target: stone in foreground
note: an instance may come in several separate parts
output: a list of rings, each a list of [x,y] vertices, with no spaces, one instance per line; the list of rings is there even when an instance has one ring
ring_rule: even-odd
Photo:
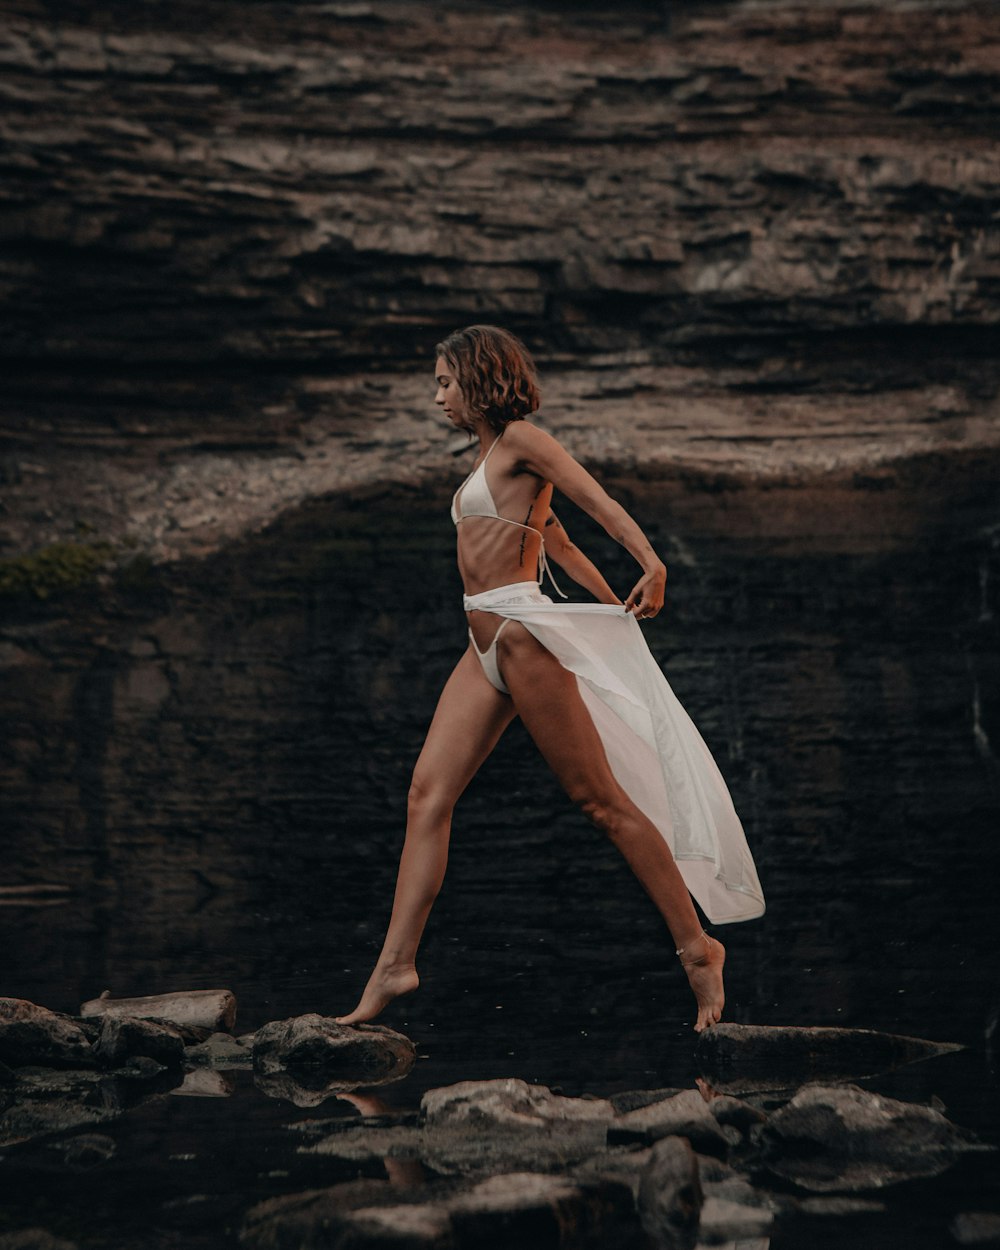
[[[681,1137],[666,1137],[656,1143],[641,1175],[637,1204],[642,1227],[657,1244],[670,1250],[686,1250],[696,1243],[701,1210],[704,1201],[697,1158],[688,1141]]]
[[[564,1166],[586,1159],[606,1148],[608,1123],[615,1117],[611,1104],[602,1099],[567,1098],[552,1093],[547,1087],[529,1084],[515,1077],[479,1082],[469,1081],[428,1091],[422,1099],[424,1159],[437,1171],[446,1174],[507,1170],[532,1171]]]
[[[687,1090],[666,1099],[621,1115],[608,1127],[608,1140],[610,1144],[649,1144],[663,1138],[673,1136],[686,1138],[698,1152],[725,1158],[731,1144],[740,1140],[739,1132],[721,1126],[703,1097],[697,1090]]]
[[[414,1044],[403,1035],[380,1025],[347,1026],[314,1013],[265,1024],[253,1037],[253,1064],[255,1071],[265,1076],[289,1070],[293,1070],[300,1085],[325,1089],[348,1088],[363,1084],[368,1085],[399,1079],[409,1071],[416,1057]]]
[[[537,1250],[597,1250],[606,1246],[624,1250],[636,1244],[636,1228],[632,1195],[627,1186],[604,1182],[582,1183],[560,1176],[515,1172],[457,1185],[439,1184],[408,1191],[379,1181],[352,1182],[327,1189],[270,1199],[247,1213],[239,1240],[251,1250],[327,1250],[331,1247],[377,1246],[384,1250],[482,1250],[488,1246],[522,1246]]]
[[[885,1072],[903,1065],[963,1049],[959,1045],[859,1029],[828,1027],[758,1026],[722,1023],[700,1033],[696,1052],[702,1075],[719,1091],[736,1093],[793,1088],[811,1081],[855,1080]]]
[[[761,1131],[762,1160],[772,1173],[810,1191],[844,1193],[881,1188],[901,1181],[938,1175],[952,1165],[963,1152],[987,1148],[931,1108],[890,1099],[852,1085],[809,1085],[800,1090],[786,1106],[774,1113]]]
[[[51,1011],[28,1001],[14,998],[0,998],[0,1061],[12,1068],[28,1065],[39,1065],[63,1068],[94,1067],[96,1062],[89,1035],[72,1018]]]
[[[105,1067],[119,1067],[138,1055],[150,1058],[168,1068],[180,1067],[184,1059],[184,1039],[180,1029],[164,1021],[129,1017],[118,1015],[107,1015],[101,1021],[101,1032],[93,1047],[95,1058]]]

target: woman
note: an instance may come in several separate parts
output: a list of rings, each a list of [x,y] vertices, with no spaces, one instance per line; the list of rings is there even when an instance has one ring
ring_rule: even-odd
[[[453,806],[515,715],[521,720],[569,795],[620,850],[666,921],[697,1003],[697,1032],[719,1021],[724,1004],[722,944],[702,930],[688,888],[714,923],[750,919],[763,913],[763,898],[743,832],[718,769],[645,645],[636,621],[656,617],[663,605],[667,571],[636,523],[552,437],[525,419],[540,406],[532,358],[518,338],[494,326],[470,326],[438,344],[436,402],[452,425],[479,438],[478,463],[452,500],[471,642],[443,690],[413,775],[406,831],[390,923],[380,956],[356,1010],[338,1020],[349,1025],[373,1019],[395,998],[417,988],[416,953],[429,912],[444,879]],[[643,572],[623,604],[588,558],[574,546],[550,508],[554,486],[586,511],[637,560]],[[533,570],[548,576],[550,559],[599,602],[557,605],[541,592]]]

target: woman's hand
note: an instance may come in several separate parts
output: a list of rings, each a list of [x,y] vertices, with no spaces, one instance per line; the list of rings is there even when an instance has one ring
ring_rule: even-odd
[[[632,612],[637,619],[653,618],[663,607],[667,572],[665,567],[661,562],[657,568],[643,576],[630,593],[625,603],[626,611]]]

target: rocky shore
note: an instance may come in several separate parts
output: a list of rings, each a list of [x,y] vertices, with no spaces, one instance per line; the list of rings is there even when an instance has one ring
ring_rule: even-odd
[[[577,1250],[587,1247],[656,1245],[669,1250],[762,1237],[796,1211],[836,1219],[889,1210],[893,1186],[938,1176],[988,1147],[932,1107],[892,1099],[856,1084],[896,1065],[935,1058],[958,1047],[862,1030],[719,1026],[700,1038],[696,1054],[701,1073],[695,1089],[638,1089],[605,1097],[571,1097],[513,1078],[465,1082],[426,1091],[415,1111],[397,1110],[375,1090],[405,1078],[417,1053],[409,1038],[378,1025],[347,1028],[315,1014],[270,1023],[245,1036],[110,1010],[98,1016],[65,1017],[23,1000],[0,998],[0,1150],[60,1139],[64,1151],[96,1164],[116,1149],[101,1127],[167,1092],[218,1097],[225,1072],[248,1071],[261,1093],[307,1108],[346,1102],[357,1115],[311,1116],[287,1126],[304,1168],[326,1161],[366,1168],[381,1161],[386,1179],[368,1177],[299,1190],[288,1173],[281,1193],[249,1205],[238,1222],[239,1243],[254,1250],[285,1246],[475,1250],[483,1244]],[[956,1240],[968,1245],[1000,1219],[985,1212],[961,1212],[955,1220]]]

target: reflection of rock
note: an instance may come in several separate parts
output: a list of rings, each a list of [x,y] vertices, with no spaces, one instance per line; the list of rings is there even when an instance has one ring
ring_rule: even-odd
[[[170,1087],[178,1079],[155,1064],[155,1072],[150,1078],[124,1070],[112,1075],[91,1071],[54,1071],[50,1069],[25,1067],[18,1070],[16,1084],[5,1092],[6,1103],[0,1116],[0,1147],[86,1125],[104,1123],[119,1117],[128,1107]]]
[[[253,1061],[252,1036],[250,1044],[241,1039],[237,1039],[226,1033],[215,1032],[202,1042],[185,1048],[184,1057],[186,1064],[198,1067],[222,1068],[245,1067],[251,1066]]]
[[[437,1184],[403,1191],[384,1182],[364,1181],[273,1199],[255,1206],[245,1218],[239,1241],[252,1250],[272,1250],[291,1245],[300,1250],[318,1250],[322,1247],[371,1245],[448,1250],[479,1250],[488,1245],[543,1247],[628,1244],[636,1224],[631,1193],[625,1186],[600,1181],[581,1184],[565,1177],[516,1172],[460,1185]]]
[[[256,1074],[268,1076],[289,1070],[298,1086],[314,1091],[335,1088],[345,1089],[401,1078],[412,1066],[416,1053],[413,1043],[403,1035],[380,1025],[345,1026],[314,1013],[266,1024],[253,1035],[253,1064]]]
[[[197,1069],[185,1073],[182,1083],[170,1091],[171,1095],[180,1096],[222,1098],[229,1097],[234,1091],[234,1081],[223,1072],[207,1069]]]
[[[365,1089],[399,1080],[401,1074],[390,1071],[379,1080],[365,1079],[331,1079],[321,1072],[299,1068],[292,1071],[280,1070],[270,1073],[255,1070],[253,1077],[255,1087],[268,1097],[290,1102],[299,1107],[315,1107],[340,1094],[361,1088]]]
[[[698,1035],[697,1058],[703,1075],[716,1090],[747,1093],[756,1090],[791,1089],[812,1080],[850,1080],[870,1076],[909,1063],[962,1049],[958,1045],[858,1029],[750,1026],[723,1023]]]
[[[48,1010],[25,1000],[10,998],[0,998],[0,1060],[12,1067],[31,1064],[43,1064],[55,1067],[92,1067],[95,1062],[90,1036],[71,1018]]]
[[[955,1126],[936,1110],[887,1098],[851,1085],[841,1086],[808,1085],[785,1106],[773,1114],[761,1132],[764,1162],[772,1172],[809,1190],[839,1192],[878,1188],[903,1180],[937,1175],[947,1169],[964,1151],[983,1148],[970,1135]]]
[[[678,1137],[668,1137],[656,1143],[642,1172],[638,1197],[638,1208],[643,1228],[665,1248],[684,1248],[693,1246],[697,1238],[700,1212],[703,1202],[697,1159],[689,1142]]]

